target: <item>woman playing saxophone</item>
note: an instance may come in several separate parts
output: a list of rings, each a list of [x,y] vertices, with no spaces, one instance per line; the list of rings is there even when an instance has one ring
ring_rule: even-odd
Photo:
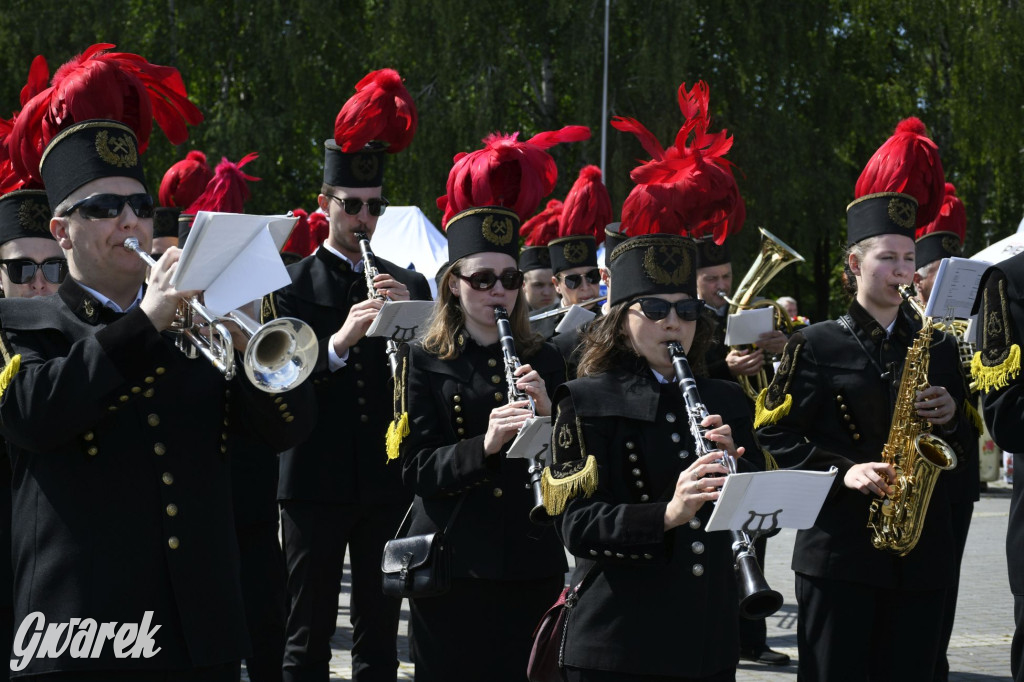
[[[845,263],[853,300],[844,316],[812,325],[790,337],[775,379],[757,400],[758,438],[782,467],[839,468],[837,479],[813,527],[798,533],[793,558],[798,606],[799,677],[803,680],[931,679],[940,644],[943,596],[955,579],[949,499],[940,473],[929,505],[921,509],[920,540],[906,556],[876,548],[868,521],[873,501],[880,510],[898,492],[898,467],[882,458],[883,449],[918,430],[933,433],[948,442],[960,459],[964,445],[976,436],[963,411],[963,379],[955,342],[940,332],[918,334],[922,318],[904,303],[898,288],[911,282],[915,271],[914,220],[919,203],[912,196],[887,192],[867,195],[848,206],[848,247]],[[901,382],[903,373],[921,372],[921,383]],[[913,361],[906,358],[913,347]]]

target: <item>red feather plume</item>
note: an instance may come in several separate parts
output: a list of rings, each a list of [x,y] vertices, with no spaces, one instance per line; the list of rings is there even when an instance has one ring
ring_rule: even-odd
[[[193,203],[203,192],[214,175],[208,164],[206,155],[202,151],[193,150],[187,153],[186,158],[173,164],[164,174],[159,190],[159,201],[162,206],[169,206],[184,208]]]
[[[246,155],[237,164],[229,161],[225,156],[217,166],[214,175],[201,195],[184,210],[188,214],[195,214],[199,211],[242,213],[244,206],[244,202],[252,195],[246,181],[259,181],[259,178],[244,173],[241,168],[259,156],[254,152]]]
[[[557,168],[554,160],[545,150],[557,144],[589,139],[590,131],[586,126],[566,126],[559,130],[540,133],[524,142],[518,140],[519,133],[506,134],[494,133],[483,139],[484,148],[470,153],[457,153],[446,186],[446,195],[438,198],[437,204],[444,214],[442,222],[446,226],[451,217],[463,210],[477,206],[499,205],[511,209],[525,222],[532,216],[543,198],[552,192],[557,180]]]
[[[953,184],[946,182],[944,186],[944,194],[941,206],[934,220],[916,230],[915,239],[919,239],[925,235],[937,232],[951,232],[957,235],[962,246],[966,233],[966,212],[962,202],[956,195],[956,190]]]
[[[636,184],[623,205],[622,220],[626,233],[631,236],[660,232],[676,233],[698,238],[713,234],[715,243],[722,244],[727,236],[740,230],[745,220],[745,206],[733,173],[733,165],[723,156],[732,148],[733,138],[724,130],[710,134],[709,89],[705,82],[700,81],[688,90],[683,83],[676,94],[684,121],[676,135],[672,146],[664,149],[650,131],[636,120],[617,116],[611,125],[620,131],[633,133],[653,159],[642,163],[631,172],[631,178]]]
[[[371,141],[387,142],[387,153],[396,153],[405,149],[411,143],[418,124],[418,115],[415,105],[398,72],[393,69],[381,69],[367,74],[356,86],[356,93],[343,106],[336,118],[335,125],[335,141],[343,151],[349,153],[361,150]]]
[[[563,210],[563,201],[556,199],[552,199],[547,202],[545,209],[522,224],[520,235],[524,240],[524,246],[546,246],[550,241],[558,236],[559,219]]]
[[[935,219],[944,198],[944,173],[937,145],[928,137],[924,123],[914,116],[899,122],[894,133],[873,155],[863,170],[855,185],[855,199],[878,192],[902,192],[915,197],[918,202],[916,227],[920,228]]]
[[[603,243],[605,236],[604,227],[612,221],[613,213],[610,196],[606,187],[602,181],[602,174],[599,166],[589,165],[581,169],[579,176],[567,195],[559,223],[558,237],[574,235],[593,235],[598,245]]]
[[[181,144],[188,138],[186,124],[196,125],[204,119],[198,108],[188,100],[184,82],[176,68],[152,64],[137,54],[112,52],[113,44],[100,43],[93,46],[60,67],[54,75],[51,86],[32,97],[25,105],[12,133],[17,144],[11,146],[11,158],[17,172],[25,177],[40,180],[38,168],[43,149],[55,135],[73,124],[91,119],[110,119],[122,122],[132,128],[138,139],[140,153],[147,149],[154,118],[172,144]]]
[[[0,194],[27,187],[42,188],[42,183],[21,177],[15,170],[11,157],[9,146],[12,142],[12,136],[16,120],[21,113],[20,109],[9,119],[0,119]],[[37,55],[31,63],[26,84],[22,89],[20,95],[20,103],[22,107],[33,97],[46,88],[49,77],[48,65],[43,55]]]

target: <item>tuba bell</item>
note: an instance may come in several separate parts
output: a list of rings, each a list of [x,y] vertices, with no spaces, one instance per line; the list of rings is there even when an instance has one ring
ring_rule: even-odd
[[[806,260],[802,256],[762,226],[759,230],[762,236],[760,252],[731,298],[721,292],[717,292],[729,305],[728,314],[733,314],[742,309],[752,309],[770,306],[774,307],[776,328],[791,334],[793,326],[788,314],[779,304],[769,299],[754,301],[763,287],[789,264]],[[755,400],[760,392],[768,386],[767,375],[763,367],[755,377],[739,376],[738,382],[751,400]]]

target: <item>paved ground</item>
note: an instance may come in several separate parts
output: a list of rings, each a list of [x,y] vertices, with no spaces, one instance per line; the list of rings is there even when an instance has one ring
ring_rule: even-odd
[[[1012,600],[1009,590],[1005,561],[1004,545],[1010,492],[1004,484],[990,484],[990,489],[976,506],[964,559],[956,623],[948,653],[951,667],[950,681],[975,682],[1009,680],[1009,646],[1013,631]],[[768,622],[768,639],[770,647],[789,654],[796,660],[796,612],[792,572],[789,568],[794,532],[786,531],[769,542],[765,573],[770,585],[785,594],[785,605]],[[335,655],[332,664],[332,680],[347,680],[351,678],[351,632],[348,620],[348,570],[339,605],[338,630],[332,641]],[[737,678],[739,682],[796,680],[796,666],[773,668],[742,662]],[[404,607],[399,643],[401,661],[399,679],[413,679],[413,667],[408,658],[406,631],[408,612],[407,603]],[[893,652],[898,656],[898,645]]]

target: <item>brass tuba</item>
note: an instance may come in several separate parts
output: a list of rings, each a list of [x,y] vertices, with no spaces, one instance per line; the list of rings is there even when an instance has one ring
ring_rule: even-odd
[[[775,308],[776,328],[791,334],[793,326],[788,314],[781,305],[770,299],[754,301],[761,289],[784,268],[793,262],[802,262],[806,259],[763,227],[758,228],[762,235],[761,251],[737,288],[734,296],[730,298],[722,292],[717,292],[729,305],[728,314],[734,314],[739,310],[771,306]],[[768,382],[766,371],[762,368],[756,377],[739,376],[738,382],[751,400],[755,400],[762,389],[767,388]]]
[[[906,356],[889,435],[883,448],[882,461],[891,464],[896,472],[896,481],[889,481],[892,492],[886,499],[874,499],[870,506],[868,526],[873,529],[872,545],[876,548],[904,556],[916,546],[923,529],[923,524],[939,473],[956,467],[958,458],[946,442],[930,433],[931,425],[917,415],[914,406],[917,391],[926,387],[930,356],[929,350],[934,327],[930,318],[925,317],[919,304],[910,296],[910,286],[902,286],[899,292],[921,317],[923,324]]]

